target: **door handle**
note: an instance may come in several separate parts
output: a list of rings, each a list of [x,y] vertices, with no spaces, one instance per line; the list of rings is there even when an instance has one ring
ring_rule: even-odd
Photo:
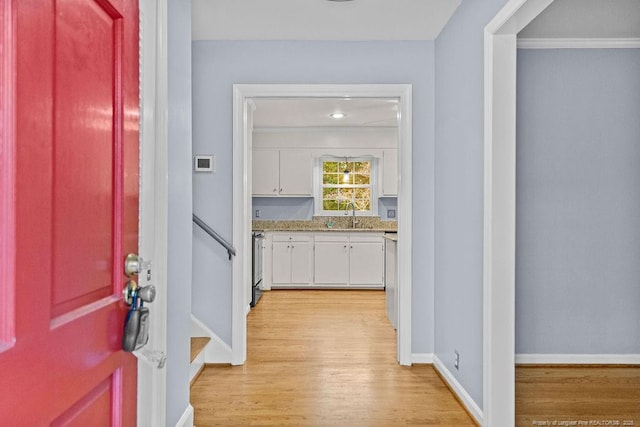
[[[134,305],[137,297],[142,301],[150,303],[154,301],[156,296],[156,290],[154,285],[149,285],[142,287],[138,287],[135,280],[129,280],[126,284],[123,290],[123,296],[125,303],[129,306]]]

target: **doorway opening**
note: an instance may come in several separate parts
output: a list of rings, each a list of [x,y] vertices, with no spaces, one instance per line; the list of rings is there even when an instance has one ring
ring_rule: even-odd
[[[411,365],[411,247],[412,210],[411,205],[411,85],[235,85],[234,89],[233,198],[233,227],[234,245],[238,250],[238,256],[233,265],[232,320],[232,364],[243,364],[247,354],[247,342],[246,305],[249,289],[245,285],[251,281],[251,255],[252,241],[251,237],[253,213],[252,205],[252,164],[251,160],[253,116],[256,101],[268,99],[343,99],[348,98],[369,100],[382,99],[397,99],[398,159],[398,196],[397,202],[398,240],[398,264],[397,273],[398,295],[397,359],[401,365]]]

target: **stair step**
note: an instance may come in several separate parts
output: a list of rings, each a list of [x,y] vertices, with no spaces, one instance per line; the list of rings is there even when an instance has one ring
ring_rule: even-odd
[[[191,357],[190,361],[192,362],[204,348],[208,343],[211,339],[208,337],[191,337]]]

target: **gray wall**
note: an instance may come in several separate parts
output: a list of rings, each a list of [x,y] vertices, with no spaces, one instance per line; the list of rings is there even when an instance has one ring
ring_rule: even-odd
[[[191,145],[191,55],[190,0],[169,0],[168,5],[167,16],[169,16],[167,31],[168,65],[168,227],[167,306],[167,397],[166,417],[167,426],[175,425],[188,407],[189,403],[190,323],[191,301],[191,262],[192,242],[191,219],[192,202]],[[150,310],[153,316],[153,303]]]
[[[314,212],[314,199],[303,197],[255,197],[252,199],[253,207],[253,219],[257,219],[256,214],[256,210],[260,210],[260,220],[308,220],[312,219]],[[396,210],[396,214],[395,218],[397,218],[397,198],[393,197],[380,197],[378,200],[378,214],[380,218],[384,220],[388,219],[388,209]]]
[[[435,214],[435,317],[435,353],[480,407],[482,407],[482,331],[483,295],[482,291],[483,257],[483,29],[504,5],[507,0],[464,0],[435,43],[436,87],[436,164],[435,173],[436,191]],[[460,354],[460,371],[453,368],[453,355],[456,348]]]
[[[232,188],[232,84],[238,83],[413,83],[414,233],[413,264],[413,334],[412,341],[414,353],[429,353],[433,351],[433,237],[434,85],[434,42],[268,42],[197,41],[193,43],[193,78],[194,138],[193,145],[195,153],[216,153],[218,170],[216,174],[194,176],[194,210],[225,237],[231,237],[232,223],[231,192]],[[194,232],[194,259],[193,312],[227,343],[231,342],[231,268],[223,251],[210,245],[199,232]]]
[[[575,50],[518,50],[518,67],[516,310],[516,352],[521,353],[582,354],[640,353],[640,176],[640,50],[611,49],[607,50],[579,49]]]

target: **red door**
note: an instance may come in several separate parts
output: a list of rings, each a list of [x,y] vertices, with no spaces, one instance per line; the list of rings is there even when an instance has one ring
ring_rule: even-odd
[[[135,426],[136,410],[136,359],[121,350],[124,320],[127,310],[121,295],[125,280],[122,263],[127,252],[137,252],[138,173],[138,19],[137,0],[0,0],[0,192],[0,412],[0,426]]]

